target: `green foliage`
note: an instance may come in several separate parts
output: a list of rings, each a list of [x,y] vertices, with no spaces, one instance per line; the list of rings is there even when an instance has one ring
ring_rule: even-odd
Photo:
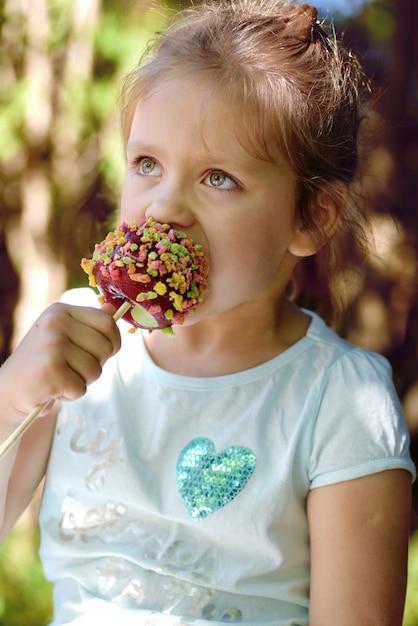
[[[52,620],[52,587],[44,578],[38,555],[39,536],[36,528],[30,530],[17,526],[7,540],[0,547],[0,626],[45,626]]]
[[[387,2],[374,2],[367,6],[361,18],[363,24],[369,34],[371,44],[385,46],[392,36],[395,28],[395,23],[391,4]]]
[[[0,160],[6,161],[13,158],[20,150],[22,139],[22,127],[28,98],[27,94],[28,92],[27,87],[22,80],[20,83],[16,85],[13,91],[13,100],[3,98],[4,94],[0,93],[0,135],[2,138],[2,147]]]
[[[159,2],[151,9],[148,4],[129,0],[122,5],[114,0],[103,2],[97,15],[81,10],[82,3],[75,3],[71,0],[43,0],[39,4],[41,20],[29,16],[29,9],[6,0],[5,25],[0,31],[0,132],[2,139],[2,150],[0,156],[0,224],[3,230],[8,231],[10,220],[19,220],[32,210],[26,194],[30,171],[34,172],[44,191],[40,201],[46,227],[43,234],[50,253],[65,268],[66,284],[57,286],[60,291],[76,283],[81,275],[79,261],[102,235],[117,204],[124,171],[124,160],[118,120],[118,93],[123,76],[136,65],[146,48],[147,41],[166,19],[166,11]],[[35,256],[31,261],[32,266],[48,264],[46,246],[35,244]],[[19,273],[23,274],[25,268],[19,264]]]
[[[351,31],[356,33],[357,43],[359,43],[359,35],[361,41],[358,52],[359,52],[363,62],[371,61],[367,57],[374,57],[377,61],[373,69],[381,71],[384,64],[384,53],[387,53],[396,27],[393,4],[394,0],[376,0],[367,4],[360,14],[342,21],[343,29],[348,26]]]
[[[95,48],[96,52],[94,80],[88,87],[88,114],[94,125],[103,126],[104,122],[112,116],[116,110],[118,93],[121,82],[126,73],[133,69],[146,50],[147,44],[152,34],[162,27],[167,18],[166,13],[160,10],[153,10],[145,12],[138,11],[137,7],[127,11],[125,4],[123,10],[119,6],[106,9],[102,14],[96,31]],[[111,130],[101,136],[101,144],[100,171],[104,179],[110,188],[118,188],[122,180],[124,167],[122,155],[122,147],[118,125],[115,123]]]
[[[418,622],[418,531],[411,537],[408,572],[408,585],[405,610],[403,626],[417,626]]]

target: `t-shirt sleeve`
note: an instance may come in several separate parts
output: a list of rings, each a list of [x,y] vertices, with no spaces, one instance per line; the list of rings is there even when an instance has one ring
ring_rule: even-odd
[[[314,488],[365,476],[386,470],[403,468],[410,472],[414,481],[416,476],[416,470],[409,453],[409,431],[392,380],[390,367],[386,359],[374,353],[354,347],[344,354],[330,366],[313,390],[311,399],[316,417],[313,421],[311,436],[311,451],[309,469],[310,488]]]

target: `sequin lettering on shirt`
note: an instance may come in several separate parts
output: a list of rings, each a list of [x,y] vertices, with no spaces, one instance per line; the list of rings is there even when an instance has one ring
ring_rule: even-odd
[[[202,519],[228,504],[242,491],[255,470],[256,458],[252,451],[247,448],[239,446],[233,446],[216,454],[213,442],[207,438],[196,438],[187,444],[180,454],[177,464],[176,472],[178,489],[188,513],[194,521]]]

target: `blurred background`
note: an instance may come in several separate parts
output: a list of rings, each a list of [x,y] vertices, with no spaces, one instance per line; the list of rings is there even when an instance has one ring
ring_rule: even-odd
[[[4,361],[38,314],[67,288],[86,284],[79,262],[106,233],[116,211],[124,164],[117,117],[117,99],[121,79],[137,62],[153,32],[163,27],[170,12],[190,3],[147,0],[0,0],[0,362]],[[353,342],[384,354],[390,361],[411,434],[413,458],[418,461],[418,301],[417,297],[418,257],[418,0],[321,0],[316,3],[321,17],[334,19],[336,31],[343,34],[345,43],[359,54],[369,75],[373,78],[378,96],[373,115],[377,135],[367,167],[367,188],[373,220],[375,248],[362,271],[346,288],[349,310],[339,331]],[[6,542],[0,548],[0,626],[45,626],[51,618],[51,586],[44,580],[37,554],[38,545],[37,512],[39,494]],[[409,583],[404,626],[418,626],[418,498],[415,486],[409,570]]]

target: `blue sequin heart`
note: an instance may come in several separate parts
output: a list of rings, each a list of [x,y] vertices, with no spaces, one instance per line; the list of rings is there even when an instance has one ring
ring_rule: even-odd
[[[187,510],[192,519],[196,521],[210,515],[230,502],[242,491],[253,473],[256,465],[256,457],[247,447],[233,446],[216,454],[213,442],[207,438],[196,438],[187,444],[179,456],[176,471],[178,489]]]

